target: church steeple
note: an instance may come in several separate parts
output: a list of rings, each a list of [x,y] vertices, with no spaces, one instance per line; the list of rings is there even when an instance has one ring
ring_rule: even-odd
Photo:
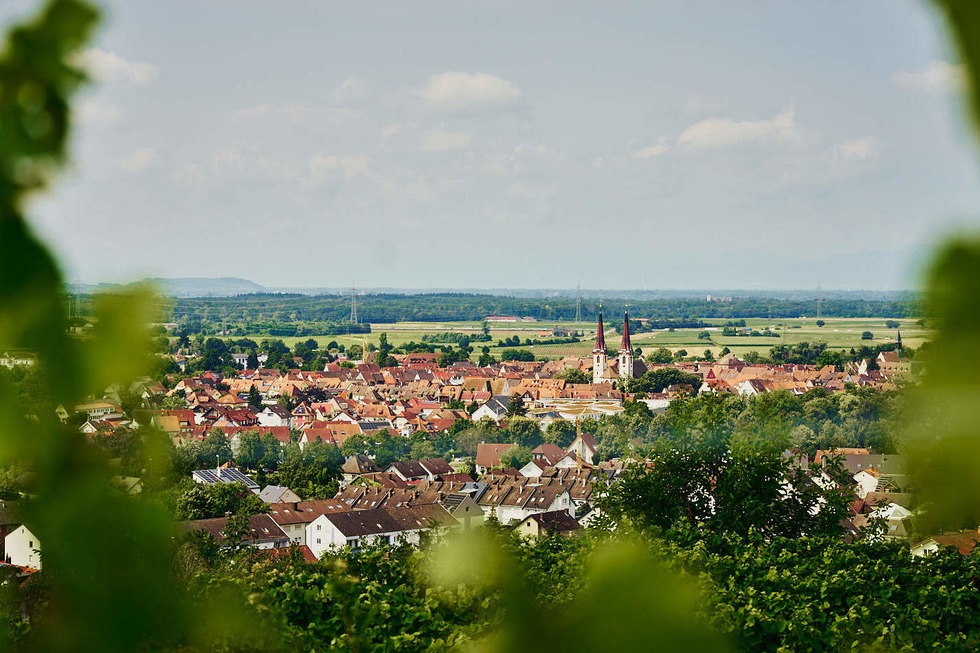
[[[900,359],[903,354],[903,348],[900,330],[897,330],[897,354]]]
[[[604,328],[602,311],[602,307],[600,303],[596,338],[595,343],[594,351],[601,351],[605,352],[606,348],[604,337]]]
[[[620,351],[628,351],[632,354],[633,350],[631,343],[628,314],[628,304],[624,314],[624,322],[622,340]]]
[[[604,335],[604,327],[601,304],[600,303],[596,338],[593,353],[593,373],[592,384],[602,383],[608,366]]]
[[[627,304],[624,314],[623,334],[621,347],[618,353],[619,376],[624,379],[632,379],[634,367],[633,362],[633,349],[631,344],[628,313],[628,306]]]

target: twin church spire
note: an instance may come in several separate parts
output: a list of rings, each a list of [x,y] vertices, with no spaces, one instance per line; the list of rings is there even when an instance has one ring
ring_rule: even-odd
[[[604,326],[602,308],[600,303],[596,338],[593,353],[593,383],[602,383],[609,380],[609,368],[604,335]],[[631,342],[628,313],[628,305],[624,317],[621,346],[617,356],[618,368],[618,376],[624,379],[633,378],[633,350]]]

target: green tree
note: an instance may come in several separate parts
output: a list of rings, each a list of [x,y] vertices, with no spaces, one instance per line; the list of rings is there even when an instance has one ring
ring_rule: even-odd
[[[630,381],[630,392],[661,393],[668,387],[674,385],[690,385],[696,390],[701,386],[702,380],[699,376],[687,373],[671,366],[654,370],[649,370],[639,377]]]
[[[532,458],[531,450],[525,446],[515,445],[501,454],[500,460],[501,466],[505,468],[512,467],[518,469],[523,468]]]
[[[511,396],[507,409],[506,414],[509,417],[521,417],[527,415],[527,409],[524,403],[523,395],[516,393]]]
[[[570,368],[558,374],[555,378],[559,378],[564,380],[568,383],[575,384],[584,384],[591,383],[591,378],[584,372],[576,368]]]
[[[239,444],[238,453],[235,459],[236,463],[241,467],[253,470],[257,469],[265,455],[264,443],[258,431],[254,430],[249,430],[239,433]]]
[[[262,403],[262,397],[257,387],[254,384],[250,386],[248,394],[248,406],[257,410],[261,410],[263,406]]]
[[[507,420],[506,435],[509,441],[532,450],[543,442],[543,434],[538,423],[535,420],[523,417],[514,417]]]
[[[544,437],[545,442],[555,444],[563,448],[567,448],[574,440],[576,436],[576,428],[574,424],[564,419],[556,419],[549,424],[545,432]]]

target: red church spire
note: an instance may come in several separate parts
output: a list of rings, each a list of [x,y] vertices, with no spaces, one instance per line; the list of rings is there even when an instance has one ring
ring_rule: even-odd
[[[604,329],[602,311],[602,307],[600,303],[596,340],[595,343],[594,351],[605,351],[606,347],[604,337]]]
[[[627,351],[632,353],[633,349],[632,348],[630,336],[628,314],[628,305],[624,314],[624,321],[621,351]]]

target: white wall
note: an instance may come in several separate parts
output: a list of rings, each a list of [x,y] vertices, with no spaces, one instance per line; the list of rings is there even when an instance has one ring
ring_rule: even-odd
[[[41,569],[40,543],[35,535],[22,525],[6,536],[5,541],[5,549],[6,555],[10,560],[11,564],[37,569]]]

